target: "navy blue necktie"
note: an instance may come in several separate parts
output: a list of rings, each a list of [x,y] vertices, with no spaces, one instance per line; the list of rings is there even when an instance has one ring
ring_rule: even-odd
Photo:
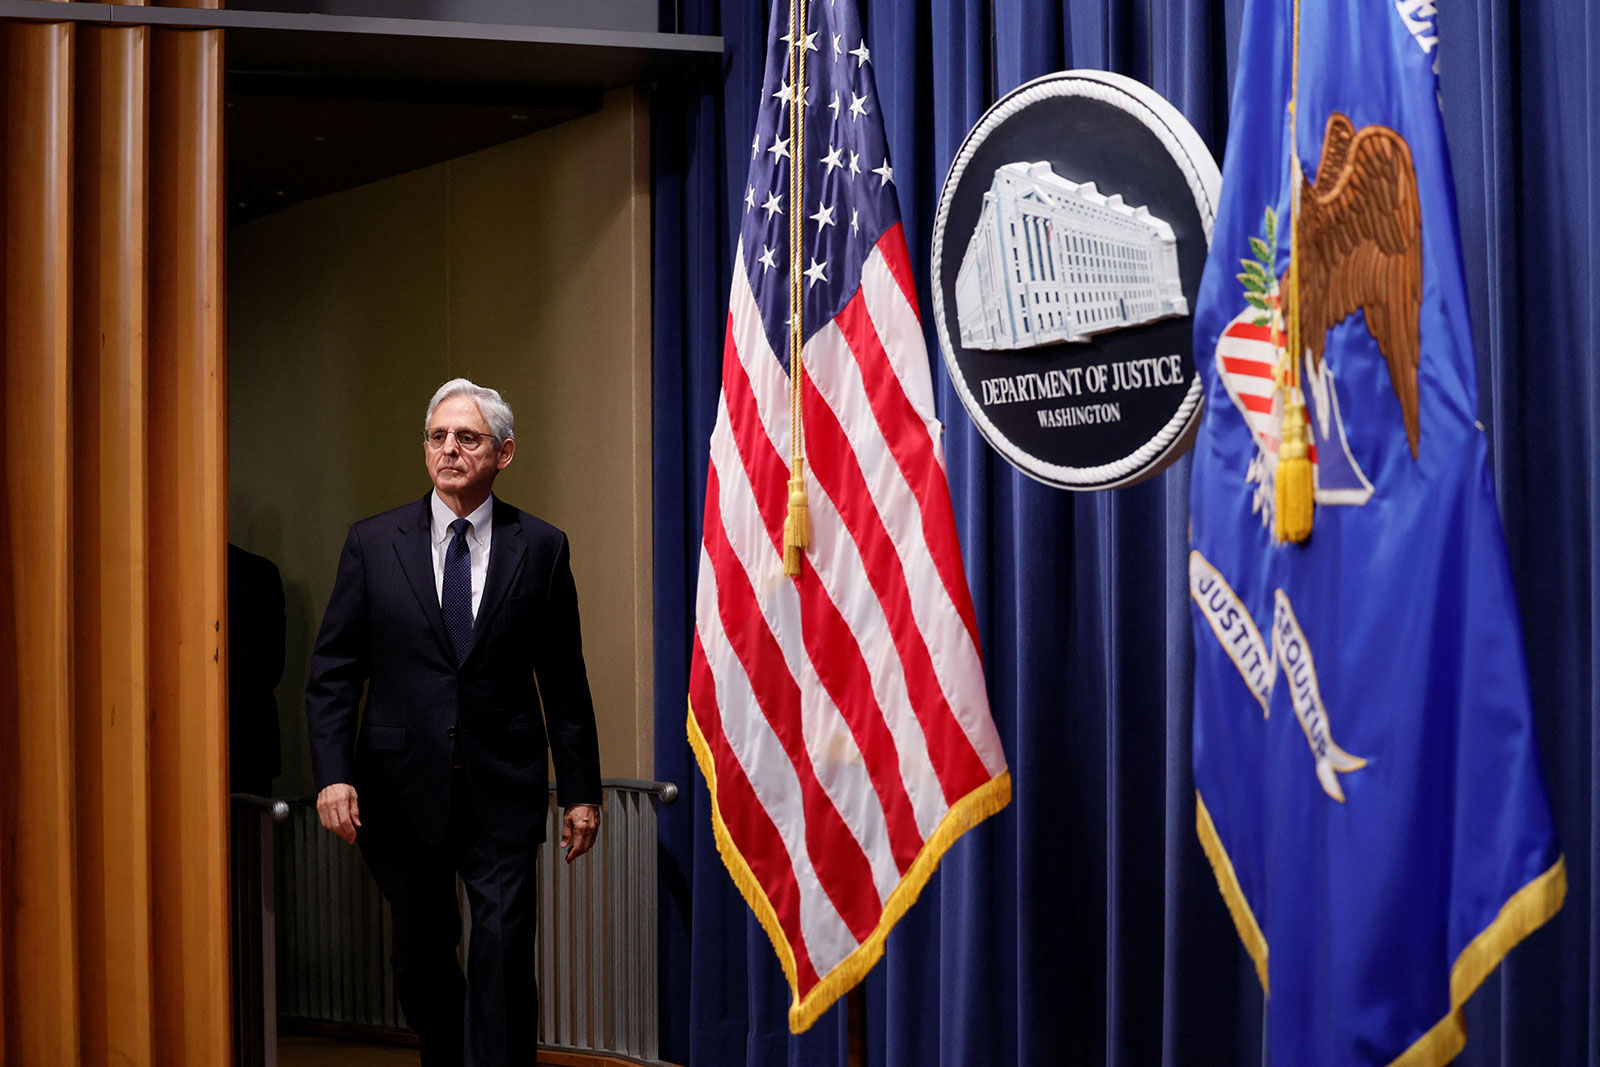
[[[471,562],[470,551],[465,535],[471,524],[467,519],[457,519],[449,524],[453,537],[446,551],[442,580],[441,608],[454,648],[458,662],[463,659],[469,644],[473,628],[471,588]]]

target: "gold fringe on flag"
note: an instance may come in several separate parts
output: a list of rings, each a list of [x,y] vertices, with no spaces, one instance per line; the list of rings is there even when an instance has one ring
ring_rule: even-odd
[[[1558,857],[1554,864],[1519,889],[1504,903],[1495,919],[1462,950],[1452,966],[1450,976],[1451,1010],[1390,1063],[1388,1067],[1443,1067],[1460,1054],[1467,1040],[1462,1006],[1515,946],[1553,917],[1562,907],[1568,888],[1564,857]],[[1268,974],[1269,946],[1238,881],[1237,876],[1198,789],[1196,793],[1196,830],[1242,942],[1253,961],[1264,992],[1270,997]]]
[[[889,933],[916,901],[945,854],[965,832],[1006,807],[1012,796],[1012,781],[1008,770],[981,784],[951,805],[885,902],[874,931],[802,997],[794,953],[779,923],[777,913],[754,871],[739,850],[721,816],[716,770],[709,744],[700,729],[692,704],[688,706],[687,727],[690,745],[711,792],[714,836],[720,855],[733,880],[771,941],[794,997],[787,1017],[792,1034],[804,1032],[847,991],[861,981],[883,955]]]
[[[1270,996],[1268,960],[1269,948],[1265,937],[1242,890],[1235,870],[1198,789],[1196,793],[1196,825],[1197,835],[1210,864],[1241,941],[1252,959],[1264,993]]]
[[[1451,970],[1451,1011],[1391,1063],[1389,1067],[1440,1067],[1451,1062],[1464,1048],[1467,1039],[1462,1007],[1484,980],[1514,947],[1556,914],[1562,906],[1568,888],[1564,857],[1559,857],[1554,864],[1515,893],[1502,907],[1495,920],[1462,950]]]

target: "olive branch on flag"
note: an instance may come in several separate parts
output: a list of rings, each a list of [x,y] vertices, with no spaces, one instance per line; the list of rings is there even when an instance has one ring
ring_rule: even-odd
[[[1263,313],[1252,320],[1253,326],[1272,326],[1271,314],[1277,304],[1276,281],[1273,272],[1273,251],[1276,245],[1277,217],[1274,209],[1269,205],[1265,210],[1264,219],[1265,239],[1251,235],[1249,241],[1254,257],[1240,260],[1244,270],[1236,276],[1246,289],[1246,301]]]

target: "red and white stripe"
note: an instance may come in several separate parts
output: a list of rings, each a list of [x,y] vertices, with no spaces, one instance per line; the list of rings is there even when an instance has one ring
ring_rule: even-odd
[[[804,345],[803,419],[812,543],[799,579],[783,576],[782,529],[787,510],[790,440],[789,378],[771,351],[739,249],[726,334],[722,394],[711,444],[690,690],[691,714],[713,776],[718,817],[731,846],[764,896],[798,1003],[871,940],[880,948],[894,897],[953,807],[1007,771],[985,691],[975,617],[963,570],[939,439],[927,358],[902,228],[897,224],[880,238],[863,269],[861,287],[839,315]]]
[[[1253,437],[1264,450],[1275,457],[1280,443],[1279,432],[1282,421],[1281,399],[1274,384],[1273,375],[1280,351],[1268,326],[1255,325],[1253,320],[1261,313],[1252,307],[1248,307],[1232,320],[1219,338],[1216,355],[1219,375],[1230,398],[1245,420]],[[1309,448],[1310,462],[1317,463],[1315,442]]]
[[[1275,454],[1278,448],[1282,416],[1273,376],[1278,354],[1270,327],[1254,325],[1252,321],[1260,312],[1248,307],[1223,332],[1217,345],[1217,363],[1220,376],[1229,396],[1244,418],[1253,436],[1262,447]]]

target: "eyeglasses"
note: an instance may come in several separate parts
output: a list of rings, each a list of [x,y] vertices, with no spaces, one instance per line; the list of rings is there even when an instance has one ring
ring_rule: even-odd
[[[440,450],[444,448],[450,436],[454,435],[457,445],[463,451],[474,452],[490,440],[499,440],[490,434],[468,429],[447,430],[443,429],[424,430],[424,439],[427,447],[431,450]]]

